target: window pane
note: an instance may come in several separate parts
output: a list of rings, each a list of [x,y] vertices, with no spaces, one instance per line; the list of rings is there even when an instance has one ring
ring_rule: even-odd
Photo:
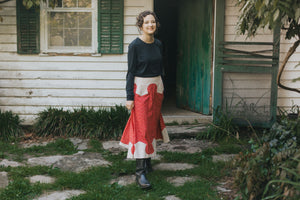
[[[83,29],[79,30],[79,45],[82,46],[91,46],[91,42],[92,42],[91,38],[92,32],[91,34],[92,30],[90,29]]]
[[[62,0],[55,0],[57,1],[48,0],[48,8],[53,8],[54,7],[61,8],[62,6]]]
[[[52,7],[61,8],[91,8],[92,6],[92,4],[91,0],[55,0],[57,1],[48,0],[48,8],[54,8]]]
[[[51,36],[50,39],[50,46],[63,46],[64,44],[63,33],[63,29],[52,29],[50,35]]]
[[[50,12],[48,16],[48,36],[49,46],[63,47],[77,46],[92,47],[92,14],[89,12]]]
[[[72,7],[77,7],[77,0],[63,0],[63,7],[69,8]]]
[[[68,28],[77,28],[78,26],[78,13],[72,12],[74,13],[69,12],[71,13],[65,13],[65,27]]]
[[[65,32],[65,46],[78,46],[78,30],[76,29],[66,29]]]
[[[63,28],[63,26],[64,14],[62,13],[52,13],[50,14],[50,18],[49,25],[50,23],[51,28]]]
[[[89,13],[79,13],[79,27],[82,28],[91,28],[92,26],[92,17],[91,15],[93,14]]]
[[[92,8],[91,7],[91,0],[78,0],[78,7]]]

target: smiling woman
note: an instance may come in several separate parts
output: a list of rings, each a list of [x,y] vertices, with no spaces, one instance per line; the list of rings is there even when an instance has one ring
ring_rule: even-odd
[[[143,189],[152,188],[145,175],[152,170],[151,165],[151,158],[156,157],[156,141],[159,140],[169,141],[168,135],[161,113],[161,109],[163,98],[163,94],[164,88],[161,76],[162,74],[162,45],[160,41],[154,38],[154,34],[159,26],[158,20],[154,12],[150,11],[144,11],[138,15],[136,24],[142,34],[130,43],[128,50],[128,70],[126,78],[127,81],[126,86],[127,97],[126,106],[131,111],[131,115],[124,130],[120,145],[125,146],[128,150],[127,158],[131,158],[136,159],[136,180],[139,186]]]

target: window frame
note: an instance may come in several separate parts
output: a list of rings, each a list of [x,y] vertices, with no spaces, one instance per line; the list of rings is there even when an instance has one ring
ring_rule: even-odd
[[[40,18],[40,49],[42,54],[45,53],[97,53],[98,49],[98,39],[97,41],[98,35],[98,24],[97,20],[98,16],[98,1],[96,0],[91,0],[92,5],[91,8],[54,8],[48,7],[48,0],[45,2],[41,1]],[[92,39],[91,47],[78,47],[74,46],[58,48],[49,47],[48,28],[48,15],[51,11],[56,12],[91,12],[92,16],[92,35],[91,39]]]

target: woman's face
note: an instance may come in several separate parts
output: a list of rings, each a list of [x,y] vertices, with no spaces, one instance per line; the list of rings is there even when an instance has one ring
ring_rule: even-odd
[[[156,29],[156,21],[153,15],[149,14],[151,15],[146,15],[148,16],[144,17],[144,21],[142,26],[141,29],[142,30],[144,34],[153,35],[155,33]]]

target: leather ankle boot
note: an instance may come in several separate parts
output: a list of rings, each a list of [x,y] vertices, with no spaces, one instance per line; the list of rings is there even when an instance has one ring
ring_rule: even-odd
[[[153,170],[151,162],[151,158],[146,158],[146,174],[152,172]]]
[[[146,177],[146,159],[136,159],[136,181],[139,186],[143,189],[147,189],[151,188],[151,184],[149,182]]]

